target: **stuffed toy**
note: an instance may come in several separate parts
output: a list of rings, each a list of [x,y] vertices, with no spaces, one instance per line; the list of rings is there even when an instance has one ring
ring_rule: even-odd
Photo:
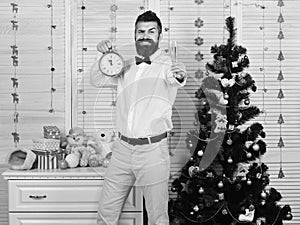
[[[30,150],[26,149],[19,149],[14,151],[8,155],[7,162],[10,168],[10,169],[19,170],[27,170],[32,169],[36,160],[36,154]]]
[[[72,128],[69,130],[69,134],[66,136],[67,140],[67,144],[66,149],[68,154],[74,153],[75,154],[81,155],[81,153],[80,153],[85,147],[87,141],[87,137],[84,133],[83,129],[78,127],[74,127],[76,128]]]
[[[114,141],[115,135],[113,130],[107,130],[99,130],[94,133],[94,136],[98,146],[101,150],[99,154],[99,150],[95,155],[91,155],[89,161],[89,165],[91,166],[98,165],[96,164],[103,166],[103,167],[107,167],[109,163],[110,158],[112,153],[112,146]]]
[[[98,145],[101,149],[102,150],[101,153],[104,158],[108,156],[112,151],[112,147],[115,136],[114,131],[112,130],[108,130],[109,129],[105,130],[99,130],[94,133],[95,138]]]

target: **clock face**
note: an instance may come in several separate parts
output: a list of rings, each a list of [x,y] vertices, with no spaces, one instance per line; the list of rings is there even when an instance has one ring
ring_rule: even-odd
[[[124,64],[124,62],[122,58],[118,53],[114,52],[107,52],[109,53],[105,53],[100,59],[99,62],[99,66],[100,70],[104,75],[111,76],[116,76],[120,74],[123,70]]]

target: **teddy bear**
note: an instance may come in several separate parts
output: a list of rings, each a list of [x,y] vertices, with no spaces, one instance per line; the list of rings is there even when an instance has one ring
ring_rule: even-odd
[[[99,152],[95,154],[90,155],[89,161],[89,165],[92,166],[94,166],[98,164],[104,166],[102,167],[107,167],[112,153],[112,146],[115,138],[115,134],[113,130],[107,129],[103,129],[105,130],[96,130],[98,131],[94,132],[94,136],[99,148],[101,149],[101,150],[100,154]]]
[[[84,132],[82,128],[78,127],[75,127],[70,129],[69,133],[66,138],[67,138],[67,143],[66,150],[68,154],[66,157],[66,161],[68,162],[69,167],[73,168],[78,166],[84,167],[88,166],[88,160],[90,155],[101,151],[98,147],[96,141],[91,138],[88,137]]]

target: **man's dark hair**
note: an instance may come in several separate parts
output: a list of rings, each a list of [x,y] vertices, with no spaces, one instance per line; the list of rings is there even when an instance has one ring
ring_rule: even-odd
[[[149,10],[138,16],[135,23],[135,28],[138,22],[157,22],[158,27],[158,31],[160,35],[162,31],[162,25],[160,20],[154,12]]]

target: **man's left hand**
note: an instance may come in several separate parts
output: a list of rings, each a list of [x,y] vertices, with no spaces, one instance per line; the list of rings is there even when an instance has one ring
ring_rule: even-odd
[[[171,66],[171,71],[173,75],[178,81],[182,82],[185,78],[187,74],[186,69],[184,64],[179,62],[173,62]]]

